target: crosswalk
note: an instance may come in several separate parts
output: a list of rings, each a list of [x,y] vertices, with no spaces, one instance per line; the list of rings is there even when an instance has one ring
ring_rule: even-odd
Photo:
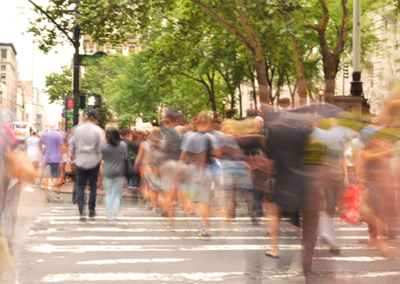
[[[300,241],[283,221],[280,233],[280,258],[277,260],[265,257],[264,253],[272,248],[266,218],[261,218],[261,226],[254,226],[244,210],[238,212],[236,220],[228,223],[226,228],[221,228],[221,218],[215,217],[211,218],[212,238],[208,241],[197,238],[201,227],[201,220],[197,217],[185,218],[183,212],[176,211],[175,232],[166,231],[167,220],[156,213],[151,212],[141,205],[135,205],[125,202],[120,210],[124,215],[119,217],[116,227],[106,223],[106,207],[100,204],[97,208],[97,216],[84,222],[79,221],[76,205],[66,203],[49,204],[49,210],[37,217],[31,228],[22,253],[19,268],[19,283],[84,283],[89,282],[112,283],[305,283],[301,271],[300,250]],[[344,283],[395,283],[400,281],[399,260],[387,260],[379,256],[377,248],[367,247],[368,231],[367,225],[358,226],[338,227],[336,231],[338,241],[342,246],[341,255],[329,254],[329,247],[320,240],[317,244],[313,266],[322,280],[317,283],[332,283],[338,280]],[[391,243],[392,250],[398,255],[397,244]],[[334,220],[337,226],[339,220]]]

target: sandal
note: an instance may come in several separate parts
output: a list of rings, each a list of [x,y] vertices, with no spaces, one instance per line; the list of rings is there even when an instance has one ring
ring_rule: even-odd
[[[279,256],[274,256],[270,253],[272,252],[267,252],[264,254],[268,257],[276,259],[279,259]]]
[[[389,249],[388,249],[384,251],[381,251],[379,254],[379,255],[384,258],[389,259],[396,259],[396,258],[393,252]]]

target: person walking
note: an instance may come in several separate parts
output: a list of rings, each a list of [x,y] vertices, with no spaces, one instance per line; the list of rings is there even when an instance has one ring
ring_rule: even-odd
[[[33,130],[32,135],[32,136],[28,138],[25,142],[25,148],[30,161],[31,161],[34,167],[36,173],[37,173],[39,165],[39,163],[41,155],[41,149],[42,147],[40,139],[37,137],[37,133]],[[35,181],[32,183],[35,184]]]
[[[182,140],[178,133],[174,128],[178,125],[177,120],[178,116],[176,112],[171,109],[168,109],[165,114],[165,116],[168,122],[167,126],[160,128],[163,136],[160,146],[160,150],[162,157],[159,165],[164,197],[165,201],[164,203],[166,212],[166,214],[169,218],[169,224],[166,229],[169,231],[174,231],[173,206],[173,191],[175,180],[176,173],[181,152],[180,148]]]
[[[101,151],[103,155],[104,165],[103,173],[106,192],[107,219],[112,225],[116,225],[116,218],[118,214],[123,186],[125,178],[124,174],[125,170],[124,160],[127,156],[127,149],[126,144],[121,142],[118,130],[116,129],[111,129],[108,143],[102,146]]]
[[[62,162],[62,148],[63,142],[61,133],[53,129],[47,134],[44,143],[46,147],[45,150],[45,162],[50,168],[51,179],[53,179],[53,185],[55,184],[57,188],[57,194],[54,200],[56,201],[60,201],[63,199],[60,195],[61,190],[60,175],[60,169]],[[49,182],[49,178],[45,178],[43,181],[45,197],[45,202],[48,203],[49,201],[48,194]]]
[[[209,207],[212,194],[211,190],[214,177],[214,173],[211,166],[212,158],[215,157],[220,157],[220,153],[217,140],[211,134],[207,133],[210,124],[211,118],[208,111],[202,111],[197,118],[197,131],[187,136],[181,146],[182,151],[179,162],[177,173],[177,177],[182,177],[182,169],[187,167],[187,171],[189,179],[192,202],[198,202],[200,213],[204,228],[199,235],[199,239],[210,239],[211,237],[209,221]]]
[[[101,128],[95,124],[98,120],[99,113],[95,110],[91,110],[88,114],[86,123],[76,128],[71,145],[71,152],[74,154],[76,163],[78,180],[77,193],[77,197],[78,207],[82,222],[85,220],[83,211],[84,199],[84,190],[87,183],[89,180],[90,195],[88,207],[89,207],[89,217],[95,217],[95,212],[96,198],[97,194],[96,189],[100,164],[101,147],[103,143],[103,132]]]

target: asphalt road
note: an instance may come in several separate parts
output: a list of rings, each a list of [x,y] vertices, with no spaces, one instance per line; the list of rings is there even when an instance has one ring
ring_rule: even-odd
[[[47,204],[43,203],[43,192],[38,188],[33,189],[29,187],[21,190],[16,227],[13,239],[13,255],[10,259],[10,264],[2,283],[22,284],[45,283],[215,283],[305,283],[300,267],[300,240],[281,222],[282,228],[280,236],[280,258],[277,260],[265,257],[264,252],[271,248],[271,241],[267,231],[267,221],[263,219],[260,226],[252,225],[244,207],[240,205],[235,222],[230,222],[225,233],[221,229],[220,220],[212,219],[212,239],[207,241],[198,239],[201,224],[200,220],[195,216],[189,220],[184,217],[183,212],[177,209],[176,232],[165,231],[167,222],[160,214],[151,212],[143,205],[132,204],[130,199],[125,199],[121,208],[122,215],[115,227],[106,223],[106,210],[101,197],[98,201],[97,217],[89,219],[85,222],[79,222],[77,207],[70,202],[70,195],[64,195],[65,201],[57,203],[53,201]],[[336,219],[338,242],[343,246],[341,255],[333,255],[328,252],[329,247],[319,240],[315,254],[314,267],[317,283],[400,283],[399,260],[386,260],[378,256],[379,248],[370,248],[365,243],[368,237],[366,225],[339,227]],[[400,258],[397,241],[391,243],[394,253]]]

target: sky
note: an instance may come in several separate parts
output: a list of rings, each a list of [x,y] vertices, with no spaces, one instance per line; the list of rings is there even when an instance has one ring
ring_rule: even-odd
[[[45,83],[45,76],[52,72],[59,72],[61,69],[61,65],[70,65],[73,56],[74,50],[72,46],[67,44],[64,46],[58,46],[46,55],[37,48],[33,43],[33,36],[25,31],[30,27],[28,18],[32,19],[36,17],[36,13],[32,9],[33,5],[26,0],[0,0],[1,13],[0,22],[1,31],[0,32],[0,42],[7,43],[13,43],[17,52],[18,67],[18,71],[22,80],[31,81],[33,80],[34,86],[40,90],[44,89]],[[42,100],[49,123],[54,124],[61,120],[62,107],[54,104],[48,106],[46,95],[41,92]],[[38,5],[46,7],[50,3],[46,0],[32,0]]]

